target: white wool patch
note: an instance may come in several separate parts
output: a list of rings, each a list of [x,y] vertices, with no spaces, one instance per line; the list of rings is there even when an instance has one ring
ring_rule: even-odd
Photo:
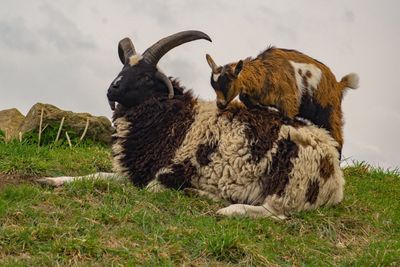
[[[133,66],[139,63],[139,61],[143,58],[142,55],[138,54],[136,54],[132,56],[129,59],[129,65],[132,66]]]
[[[303,93],[308,93],[311,97],[313,94],[315,89],[316,90],[317,89],[322,76],[322,71],[317,67],[313,64],[302,63],[298,63],[293,61],[289,61],[293,67],[294,69],[295,76],[297,85],[299,92],[299,100],[300,100]]]
[[[174,158],[175,162],[183,162],[187,158],[195,157],[194,156],[198,148],[198,145],[206,140],[211,142],[214,138],[219,139],[219,131],[218,126],[214,123],[217,119],[217,108],[214,102],[208,101],[199,101],[195,107],[196,113],[194,120],[185,137],[183,141],[181,146],[177,150]]]
[[[228,118],[224,116],[218,116],[218,111],[214,102],[199,101],[195,108],[196,112],[195,119],[190,128],[180,148],[177,151],[173,162],[181,162],[188,158],[196,159],[196,153],[200,144],[212,143],[217,144],[217,149],[208,157],[211,161],[209,165],[205,166],[199,166],[195,159],[190,162],[198,168],[198,179],[192,179],[192,186],[203,191],[207,191],[219,196],[221,199],[225,199],[234,202],[241,202],[245,201],[249,204],[258,203],[262,203],[262,192],[263,188],[260,184],[260,176],[264,173],[268,163],[268,159],[263,161],[256,165],[251,162],[251,155],[249,145],[249,141],[245,135],[247,125],[237,120],[232,121]]]
[[[113,137],[118,139],[113,143],[112,150],[115,155],[113,158],[113,170],[117,173],[119,174],[128,176],[127,170],[129,170],[127,168],[122,165],[122,161],[125,157],[126,156],[124,152],[123,141],[129,133],[129,129],[131,124],[123,117],[122,117],[115,120],[114,124],[116,128],[116,133],[113,134]]]

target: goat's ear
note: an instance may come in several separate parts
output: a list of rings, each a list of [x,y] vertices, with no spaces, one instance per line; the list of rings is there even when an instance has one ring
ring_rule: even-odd
[[[217,72],[218,67],[212,58],[209,54],[206,54],[206,59],[208,63],[208,64],[212,70],[212,72],[216,74]]]
[[[236,64],[234,72],[235,77],[237,77],[240,73],[242,71],[243,65],[243,60],[241,60]]]
[[[118,53],[120,60],[123,63],[121,64],[126,64],[131,56],[135,55],[136,53],[134,46],[130,38],[126,37],[119,42],[118,47]]]

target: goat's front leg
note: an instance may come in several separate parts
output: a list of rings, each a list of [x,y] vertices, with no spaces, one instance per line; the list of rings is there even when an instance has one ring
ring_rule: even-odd
[[[217,211],[217,214],[231,217],[236,216],[240,216],[257,218],[264,217],[270,217],[274,219],[282,220],[287,218],[284,214],[276,211],[267,203],[264,203],[264,204],[260,206],[256,206],[244,204],[233,204],[227,207],[221,209]]]
[[[47,177],[41,178],[37,180],[36,181],[42,184],[58,187],[64,185],[64,184],[74,182],[72,181],[91,179],[106,179],[121,180],[125,180],[126,178],[122,176],[115,173],[111,173],[100,172],[82,176],[69,176],[51,177]]]

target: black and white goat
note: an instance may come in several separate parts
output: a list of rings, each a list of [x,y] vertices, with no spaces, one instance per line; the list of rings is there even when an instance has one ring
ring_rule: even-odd
[[[169,36],[161,40],[145,51],[143,55],[137,55],[130,39],[123,39],[119,44],[119,55],[124,67],[110,87],[107,94],[111,107],[114,111],[113,119],[116,129],[113,139],[113,147],[114,169],[119,176],[128,177],[134,185],[156,191],[166,188],[182,190],[190,194],[205,196],[215,200],[225,200],[232,204],[219,210],[219,214],[231,216],[240,215],[255,217],[272,217],[284,218],[293,212],[316,208],[325,204],[336,204],[342,200],[344,181],[338,158],[337,144],[325,130],[284,116],[278,111],[271,108],[248,109],[237,103],[222,111],[216,107],[215,102],[199,100],[172,79],[168,79],[157,68],[157,63],[162,56],[173,48],[191,40],[200,39],[211,40],[205,33],[194,31],[186,31]],[[72,179],[68,177],[44,178],[43,181],[56,185]],[[116,176],[109,174],[96,174],[100,177]]]

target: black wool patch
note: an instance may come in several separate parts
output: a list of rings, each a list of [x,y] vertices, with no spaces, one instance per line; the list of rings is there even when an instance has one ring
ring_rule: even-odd
[[[279,196],[283,196],[286,185],[289,183],[290,177],[290,172],[292,171],[293,167],[292,159],[296,158],[298,155],[299,148],[294,142],[289,139],[283,139],[278,142],[277,152],[273,156],[269,172],[265,173],[263,179],[264,189],[264,193],[265,197],[269,195],[277,194]]]
[[[310,204],[314,204],[316,201],[318,197],[319,192],[319,188],[320,186],[318,180],[310,180],[309,182],[307,191],[305,197],[306,197],[306,201],[310,203]]]
[[[197,150],[196,153],[196,159],[200,166],[204,166],[208,165],[211,161],[210,156],[216,151],[218,147],[218,144],[214,142],[210,142],[212,143],[201,144],[199,145]]]
[[[190,93],[186,93],[182,96],[176,96],[172,100],[152,98],[140,105],[127,109],[121,108],[115,111],[113,118],[124,117],[131,125],[127,136],[122,139],[115,138],[114,142],[119,141],[122,145],[125,157],[121,159],[121,165],[128,170],[129,177],[133,184],[139,187],[145,187],[150,181],[154,179],[155,175],[160,169],[169,165],[177,150],[181,145],[190,127],[194,120],[194,105],[195,101]]]
[[[182,190],[186,188],[191,187],[191,180],[196,176],[197,172],[196,168],[192,165],[190,161],[188,159],[183,162],[184,163],[178,164],[173,164],[171,168],[173,172],[159,175],[158,180],[161,184],[168,188],[179,190]]]
[[[251,160],[257,164],[273,146],[279,135],[280,129],[283,123],[283,118],[280,113],[267,110],[266,108],[259,108],[255,109],[243,110],[240,115],[240,120],[247,125],[245,133],[247,138],[251,141],[250,152],[251,150]]]

